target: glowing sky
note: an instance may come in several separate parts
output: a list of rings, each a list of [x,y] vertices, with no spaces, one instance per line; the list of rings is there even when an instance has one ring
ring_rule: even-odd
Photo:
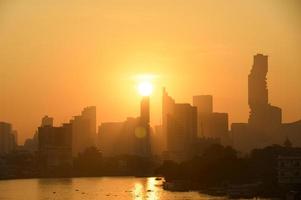
[[[214,94],[214,110],[220,112],[229,112],[231,122],[246,122],[248,117],[247,92],[247,77],[251,68],[253,55],[259,52],[269,55],[269,71],[268,80],[271,103],[283,108],[285,122],[301,119],[301,1],[295,0],[132,0],[0,0],[0,121],[11,122],[18,131],[21,144],[28,137],[32,136],[42,117],[46,114],[55,118],[56,125],[68,121],[73,116],[79,114],[83,107],[96,104],[98,111],[98,124],[104,121],[119,121],[128,116],[137,116],[139,112],[139,99],[136,83],[132,77],[138,74],[154,73],[157,77],[154,81],[154,92],[151,98],[153,124],[160,124],[161,87],[166,86],[170,94],[179,102],[192,102],[192,95],[205,94]]]

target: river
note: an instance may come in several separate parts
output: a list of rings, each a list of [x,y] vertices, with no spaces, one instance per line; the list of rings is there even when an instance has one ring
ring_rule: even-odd
[[[4,180],[0,181],[0,200],[116,200],[184,200],[193,200],[226,199],[222,198],[211,197],[207,195],[196,192],[171,192],[163,190],[160,186],[161,182],[151,178],[119,177],[102,177],[100,178],[77,178],[55,179],[32,179],[10,180]]]

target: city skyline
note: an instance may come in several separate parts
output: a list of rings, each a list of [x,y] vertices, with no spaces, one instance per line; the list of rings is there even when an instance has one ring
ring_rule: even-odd
[[[20,142],[33,135],[42,117],[46,114],[55,118],[54,125],[59,125],[78,113],[87,105],[94,105],[98,107],[97,124],[104,121],[120,121],[129,116],[136,116],[139,112],[137,105],[140,99],[136,91],[136,80],[131,77],[138,75],[152,73],[156,76],[154,94],[151,99],[151,125],[160,124],[161,107],[160,103],[161,87],[166,86],[170,94],[180,102],[192,102],[191,95],[214,95],[216,111],[229,113],[229,122],[247,122],[249,113],[247,102],[247,82],[245,78],[252,64],[251,56],[259,52],[269,56],[268,87],[272,104],[283,109],[283,122],[292,122],[300,119],[301,101],[300,85],[301,63],[299,52],[301,52],[301,33],[300,0],[250,1],[188,1],[143,1],[131,0],[127,2],[119,0],[110,2],[96,1],[83,2],[66,0],[54,3],[47,0],[42,2],[2,1],[0,5],[1,16],[0,47],[0,120],[10,122],[18,132]]]
[[[301,200],[301,0],[0,0],[0,199],[15,200],[39,200],[43,199],[72,200],[86,199],[97,200],[131,200],[268,199]]]
[[[141,99],[144,95],[142,90],[141,92],[141,85],[145,87],[145,83],[148,84],[148,81],[151,80],[150,83],[153,84],[149,87],[153,87],[158,76],[150,73],[148,74],[137,74],[131,79],[136,79],[135,81],[136,85],[135,85],[137,96]],[[194,103],[194,98],[200,97],[204,96],[206,98],[210,97],[211,99],[211,105],[206,109],[210,109],[212,113],[212,111],[217,111],[216,107],[212,105],[213,101],[212,98],[215,95],[211,94],[196,94],[190,96],[190,101],[186,102],[188,104],[193,105]],[[96,128],[102,124],[107,122],[110,121],[105,119],[102,121],[97,120],[98,118],[99,113],[95,113],[97,124],[95,121]],[[21,137],[22,141],[18,140],[17,139],[18,144],[22,144],[27,140],[25,139],[31,138],[33,137],[36,130],[35,128],[32,135],[22,138],[22,134]],[[59,126],[65,123],[67,123],[70,118],[70,115],[68,121],[60,121],[62,122],[57,121],[54,124],[55,120],[55,118],[56,117],[52,118],[52,122],[55,126]],[[250,116],[248,115],[247,119],[244,121],[234,121],[233,119],[228,121],[229,128],[232,123],[242,122],[247,123]],[[163,121],[161,116],[160,115],[161,120],[157,123],[150,123],[150,124],[153,128],[157,125],[162,125]],[[150,98],[150,102],[154,100],[152,96],[154,96],[153,91],[148,91],[147,97],[148,95]],[[295,120],[291,121],[286,120],[283,116],[281,120],[285,123],[293,122],[298,120],[301,118],[296,118]],[[269,79],[267,79],[264,87],[268,90],[270,90],[269,83],[268,85]],[[156,121],[152,119],[157,117],[159,116],[154,116],[152,112],[151,115],[150,122]],[[266,97],[262,97],[266,99],[266,103],[270,104],[271,103],[270,98]],[[225,114],[229,115],[230,120],[231,118],[231,113],[226,112],[225,110]],[[159,91],[165,88],[163,85],[160,89],[156,88],[155,90],[159,90]],[[124,117],[124,118],[132,116],[129,113],[128,115]],[[146,88],[149,90],[153,90],[155,88]],[[265,95],[262,96],[269,95],[267,90]],[[138,106],[137,108],[138,112],[137,115],[140,112]],[[73,115],[73,116],[76,120],[77,115]],[[42,115],[47,117],[47,113],[46,113]],[[4,122],[9,123],[13,124],[13,123],[6,121]],[[263,55],[261,54],[257,54],[258,56]],[[267,66],[268,65],[268,61],[266,61]],[[265,72],[268,73],[269,69]],[[113,121],[119,121],[117,120],[110,120]],[[160,103],[160,106],[162,106],[162,103]],[[149,106],[152,108],[153,105]],[[97,108],[94,105],[95,109]],[[16,129],[15,127],[14,125],[14,129]],[[93,108],[93,105],[89,105],[92,106]],[[19,130],[15,130],[18,131],[19,133]],[[219,113],[222,114],[224,113]],[[285,117],[285,112],[284,115]]]

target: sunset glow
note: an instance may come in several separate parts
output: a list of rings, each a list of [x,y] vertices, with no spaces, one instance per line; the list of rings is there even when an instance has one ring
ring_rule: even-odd
[[[143,96],[150,96],[152,94],[153,90],[153,84],[151,82],[147,81],[142,81],[144,82],[140,82],[138,86],[138,90],[140,95]]]
[[[24,200],[59,199],[77,200],[82,199],[148,200],[213,199],[301,199],[301,0],[87,0],[42,0],[0,0],[0,199]]]

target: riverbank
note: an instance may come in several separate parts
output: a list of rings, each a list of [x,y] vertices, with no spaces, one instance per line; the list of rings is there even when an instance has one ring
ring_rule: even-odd
[[[186,180],[174,180],[172,181],[165,181],[163,184],[163,189],[169,191],[178,192],[197,191],[201,193],[213,196],[222,197],[227,197],[231,199],[240,199],[244,198],[248,199],[259,198],[273,198],[283,199],[289,191],[282,190],[282,188],[274,188],[274,190],[270,190],[270,188],[266,188],[260,183],[244,184],[236,185],[230,184],[222,186],[208,187],[201,186],[197,183]]]

